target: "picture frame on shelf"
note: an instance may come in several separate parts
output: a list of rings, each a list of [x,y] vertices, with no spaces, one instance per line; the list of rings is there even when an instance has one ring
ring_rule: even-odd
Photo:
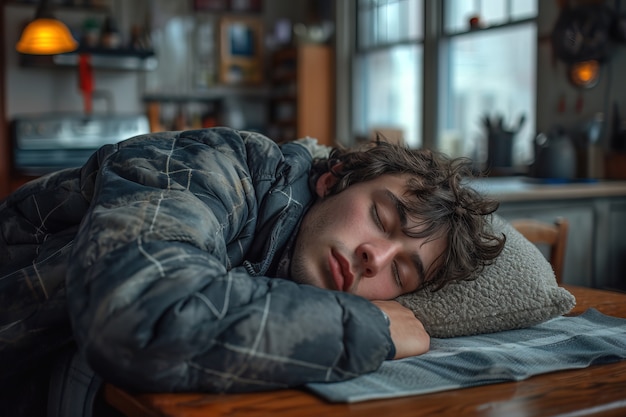
[[[244,85],[259,84],[263,82],[263,24],[260,18],[244,16],[225,16],[220,19],[220,80],[223,84],[234,85]]]

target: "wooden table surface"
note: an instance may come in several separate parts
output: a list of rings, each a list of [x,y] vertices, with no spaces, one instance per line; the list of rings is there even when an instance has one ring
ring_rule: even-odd
[[[145,394],[133,395],[110,385],[104,386],[104,397],[110,404],[129,417],[154,417],[158,416],[179,417],[224,417],[228,416],[255,417],[308,417],[356,416],[360,417],[407,416],[467,417],[474,416],[492,417],[553,416],[569,417],[592,416],[626,416],[626,360],[617,363],[593,366],[584,369],[561,371],[532,377],[521,382],[508,382],[394,399],[366,401],[353,404],[332,404],[306,391],[294,389],[252,394]],[[579,314],[591,306],[606,314],[626,318],[626,294],[564,285],[577,298],[577,304],[571,314]]]

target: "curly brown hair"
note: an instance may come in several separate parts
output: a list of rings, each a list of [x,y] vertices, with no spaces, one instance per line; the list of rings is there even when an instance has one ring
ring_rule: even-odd
[[[489,226],[488,218],[499,206],[499,202],[486,197],[467,185],[466,180],[472,176],[471,160],[464,158],[451,159],[439,152],[421,149],[411,149],[401,145],[379,141],[359,150],[333,149],[328,158],[314,162],[312,181],[328,170],[338,177],[336,184],[329,190],[330,194],[338,193],[355,183],[371,180],[386,174],[396,175],[410,174],[407,193],[401,198],[401,209],[418,224],[410,230],[404,231],[407,235],[418,238],[436,239],[443,236],[447,241],[446,249],[433,265],[434,269],[427,272],[428,279],[421,285],[432,287],[436,290],[455,280],[470,280],[501,253],[506,237],[493,234]]]

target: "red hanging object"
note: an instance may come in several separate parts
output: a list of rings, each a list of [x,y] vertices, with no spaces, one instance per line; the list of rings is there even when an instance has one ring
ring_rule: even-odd
[[[577,98],[575,106],[576,112],[576,113],[581,114],[584,108],[584,99],[582,93],[580,93]]]
[[[79,54],[79,88],[83,94],[84,110],[86,114],[90,114],[92,111],[92,96],[94,88],[93,73],[91,62],[91,56],[88,54]]]
[[[566,103],[565,96],[563,95],[561,95],[558,101],[557,108],[557,112],[561,114],[565,112],[566,108]]]

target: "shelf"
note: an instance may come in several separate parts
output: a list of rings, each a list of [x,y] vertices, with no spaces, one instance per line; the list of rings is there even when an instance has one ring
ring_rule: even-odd
[[[297,96],[292,94],[290,95],[280,95],[272,96],[271,99],[274,102],[293,102],[297,101]]]
[[[271,78],[272,85],[270,101],[270,114],[269,129],[276,141],[292,140],[296,138],[308,136],[317,138],[320,143],[330,145],[334,143],[333,127],[332,66],[332,49],[325,45],[302,45],[276,51],[272,57],[272,74]]]
[[[143,94],[143,102],[172,102],[176,103],[193,102],[201,102],[220,101],[232,97],[250,99],[258,99],[267,100],[269,97],[269,86],[263,86],[247,87],[239,86],[216,85],[216,86],[191,93],[176,93],[158,92]]]
[[[74,67],[78,65],[79,57],[82,54],[90,54],[92,68],[136,71],[150,71],[155,69],[158,65],[158,61],[153,51],[149,50],[116,49],[94,48],[82,48],[74,52],[55,55],[34,55],[20,54],[20,65],[27,67]]]
[[[291,127],[295,125],[296,123],[296,119],[292,118],[288,119],[284,119],[272,120],[271,124],[278,127]]]
[[[272,82],[277,83],[284,83],[293,82],[297,80],[297,76],[295,70],[291,70],[293,71],[279,73],[275,73],[272,78]]]
[[[50,6],[54,14],[59,13],[63,14],[69,12],[75,12],[82,13],[86,12],[104,14],[110,14],[111,12],[110,7],[106,5],[76,4],[55,4],[58,2],[52,2]],[[5,6],[17,6],[27,8],[34,10],[39,6],[39,1],[12,0],[5,1]]]

